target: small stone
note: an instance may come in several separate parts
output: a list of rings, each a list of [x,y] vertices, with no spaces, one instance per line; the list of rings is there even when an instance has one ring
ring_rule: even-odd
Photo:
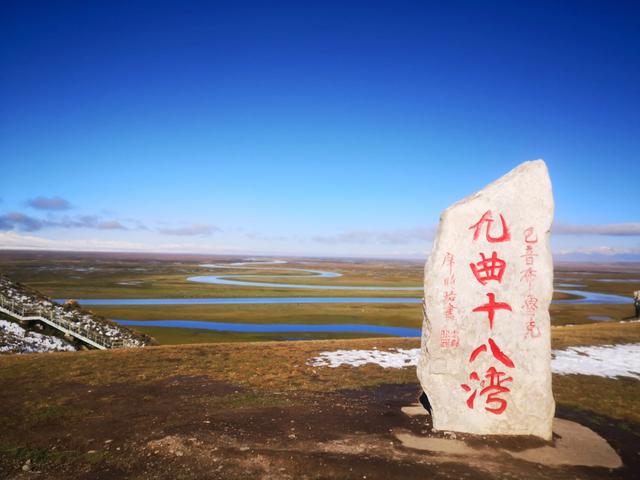
[[[29,458],[22,467],[22,470],[26,472],[27,472],[31,470],[31,461]]]
[[[94,454],[98,451],[94,450],[91,450],[87,451],[87,454]]]
[[[103,442],[106,444],[108,444],[113,442],[113,441],[112,439],[108,439]]]
[[[175,452],[176,456],[181,457],[185,454],[181,451],[179,450]]]

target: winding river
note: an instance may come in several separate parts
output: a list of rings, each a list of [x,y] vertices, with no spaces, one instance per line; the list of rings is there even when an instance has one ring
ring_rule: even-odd
[[[124,320],[114,320],[119,324],[126,326],[165,327],[201,329],[217,331],[251,333],[290,333],[329,332],[378,334],[405,337],[417,337],[421,336],[421,330],[414,328],[359,324],[291,324],[287,323],[279,324],[260,324],[226,323],[184,320],[154,320],[146,321]]]
[[[281,268],[255,269],[254,265],[279,265],[288,263],[282,259],[272,261],[251,261],[232,263],[224,265],[214,264],[202,264],[203,267],[221,269],[279,270],[299,272],[304,274],[290,275],[270,274],[266,275],[246,274],[203,275],[187,277],[189,281],[203,283],[249,287],[261,287],[294,289],[380,291],[423,291],[422,287],[354,286],[257,282],[237,279],[239,278],[337,278],[343,275],[336,272],[295,268]],[[240,297],[238,298],[185,298],[119,299],[79,299],[79,303],[86,305],[209,305],[268,304],[352,303],[421,303],[422,297],[402,298],[378,297]],[[565,287],[555,291],[579,297],[572,299],[558,299],[551,302],[555,304],[632,304],[632,298],[618,295],[571,289],[566,288],[582,286],[578,284],[559,283],[555,286]],[[64,298],[56,301],[64,302]]]
[[[341,273],[317,270],[294,268],[255,268],[256,265],[278,265],[287,264],[285,260],[261,261],[250,261],[222,265],[214,264],[202,264],[206,268],[225,269],[276,270],[296,272],[292,275],[266,274],[227,274],[190,276],[186,279],[192,282],[247,287],[329,290],[386,291],[423,291],[423,286],[407,287],[300,284],[245,280],[242,278],[284,278],[288,279],[301,278],[312,278],[325,279],[342,277]],[[230,332],[259,333],[300,333],[323,332],[360,333],[409,337],[420,337],[420,329],[400,327],[360,324],[260,324],[226,323],[188,320],[115,320],[119,325],[134,326],[185,328]],[[373,297],[243,297],[239,298],[188,298],[82,299],[78,302],[84,305],[240,305],[263,304],[325,304],[329,303],[356,304],[388,303],[393,304],[422,303],[422,297],[403,298]],[[583,285],[567,283],[557,283],[557,292],[569,294],[579,298],[552,300],[556,304],[631,304],[633,299],[622,296],[574,289]],[[297,338],[286,338],[293,341]]]
[[[206,275],[187,277],[188,281],[213,284],[255,287],[308,289],[337,290],[386,291],[418,291],[423,289],[423,287],[399,287],[377,286],[353,286],[298,284],[263,282],[258,282],[242,280],[237,280],[237,278],[328,278],[337,278],[342,276],[342,274],[334,272],[294,268],[282,268],[256,269],[248,265],[284,264],[285,261],[280,260],[271,262],[246,262],[232,263],[227,265],[209,264],[202,264],[201,267],[216,268],[236,268],[256,270],[280,270],[300,272],[305,273],[304,275],[277,275],[272,274],[266,275],[244,274]]]

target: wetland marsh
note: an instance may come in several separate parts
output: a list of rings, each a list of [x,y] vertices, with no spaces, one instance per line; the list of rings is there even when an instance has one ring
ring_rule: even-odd
[[[0,256],[0,265],[4,273],[58,300],[74,299],[93,312],[152,335],[162,344],[195,343],[199,342],[346,338],[395,335],[412,335],[420,329],[422,320],[421,293],[423,278],[423,261],[413,260],[286,258],[249,259],[237,257],[62,253],[30,252],[2,252]],[[623,320],[631,314],[631,298],[640,270],[638,265],[567,264],[557,266],[554,298],[551,307],[552,325],[571,325]]]

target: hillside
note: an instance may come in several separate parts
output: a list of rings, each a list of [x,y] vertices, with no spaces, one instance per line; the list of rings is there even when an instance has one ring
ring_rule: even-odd
[[[587,426],[604,438],[619,454],[625,466],[612,471],[604,467],[553,464],[548,461],[514,458],[545,446],[533,438],[477,438],[431,433],[426,411],[414,406],[412,417],[406,414],[420,395],[414,368],[384,368],[371,364],[333,368],[309,365],[323,352],[341,349],[411,349],[419,346],[416,339],[367,339],[357,340],[176,346],[0,357],[0,401],[4,407],[0,419],[0,469],[7,478],[28,478],[26,471],[36,471],[51,479],[154,478],[429,478],[631,478],[637,473],[640,418],[637,410],[640,382],[628,377],[609,378],[592,375],[554,375],[554,391],[558,405],[557,416]],[[639,324],[627,323],[596,327],[556,327],[554,333],[556,348],[582,344],[603,344],[622,339],[636,343],[640,342]],[[421,449],[406,443],[411,436],[445,442],[444,447]]]
[[[153,339],[147,335],[118,325],[103,317],[81,308],[74,301],[62,305],[32,288],[12,281],[4,275],[0,275],[0,353],[26,353],[74,350],[88,346],[81,339],[92,339],[100,348],[131,347],[139,347],[153,343]]]

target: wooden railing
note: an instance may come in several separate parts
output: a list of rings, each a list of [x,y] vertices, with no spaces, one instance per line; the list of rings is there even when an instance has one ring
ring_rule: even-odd
[[[28,307],[12,299],[0,294],[0,311],[21,321],[40,321],[76,338],[85,343],[99,349],[107,349],[139,346],[128,339],[122,340],[117,340],[102,334],[81,323],[70,321],[57,313],[53,310],[42,306],[38,307]]]

